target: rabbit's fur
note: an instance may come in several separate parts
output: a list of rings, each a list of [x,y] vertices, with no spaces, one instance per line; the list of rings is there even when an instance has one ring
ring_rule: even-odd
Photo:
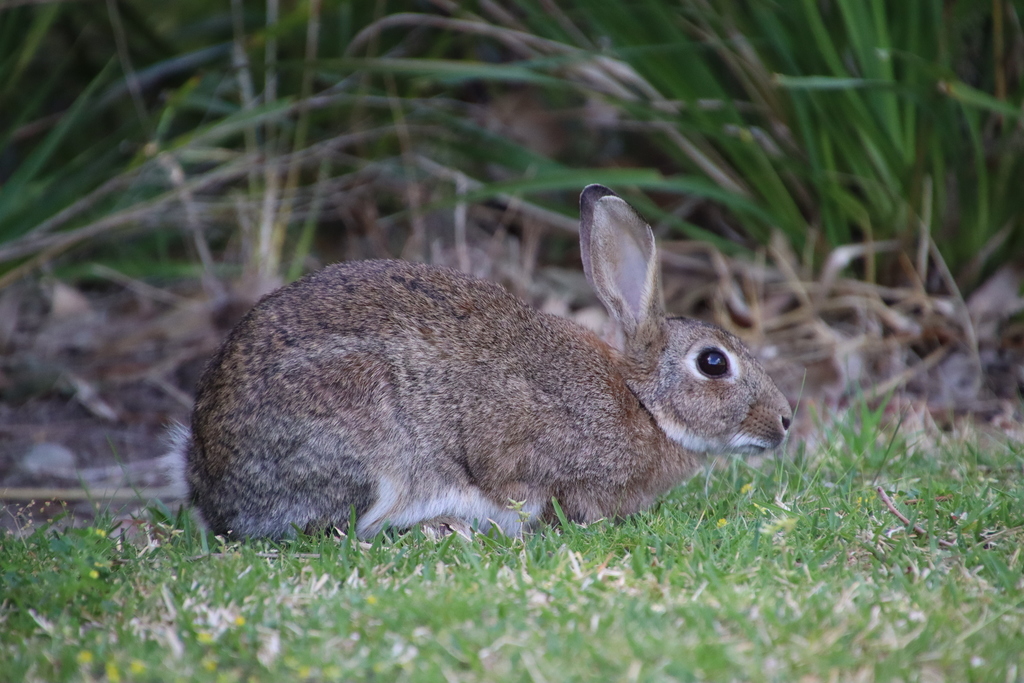
[[[581,194],[581,246],[586,275],[604,305],[622,327],[625,343],[621,353],[572,321],[535,311],[497,285],[444,268],[387,260],[339,263],[312,274],[265,297],[234,329],[201,378],[190,433],[181,434],[190,498],[214,533],[277,538],[302,530],[345,528],[354,517],[358,536],[370,537],[387,525],[404,528],[420,524],[439,531],[498,526],[513,535],[543,519],[554,521],[553,497],[568,519],[583,522],[632,514],[691,474],[706,452],[759,452],[779,445],[791,418],[790,406],[764,370],[737,338],[707,323],[664,316],[653,234],[641,217],[610,190],[592,184]]]

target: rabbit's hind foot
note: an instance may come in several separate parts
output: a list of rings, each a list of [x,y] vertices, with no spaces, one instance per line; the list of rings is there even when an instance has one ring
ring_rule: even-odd
[[[446,515],[442,515],[426,520],[419,525],[425,536],[435,541],[440,540],[454,533],[462,536],[468,540],[471,540],[474,532],[469,522],[463,519],[454,516]]]

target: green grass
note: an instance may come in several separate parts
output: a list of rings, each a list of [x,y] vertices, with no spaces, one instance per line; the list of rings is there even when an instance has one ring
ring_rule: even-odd
[[[417,532],[379,537],[369,544],[311,537],[281,546],[278,557],[259,555],[275,549],[260,543],[220,545],[183,522],[146,522],[122,536],[108,525],[38,530],[25,538],[3,537],[0,667],[6,680],[215,681],[256,680],[498,681],[669,680],[814,681],[818,680],[1013,681],[1024,675],[1024,582],[1021,571],[1024,453],[1019,448],[919,445],[877,436],[872,416],[865,414],[864,428],[835,428],[825,452],[751,466],[738,461],[704,472],[665,497],[654,509],[621,522],[543,529],[521,540],[498,537],[430,541]],[[924,539],[908,532],[875,496],[876,478],[908,516],[932,535]]]

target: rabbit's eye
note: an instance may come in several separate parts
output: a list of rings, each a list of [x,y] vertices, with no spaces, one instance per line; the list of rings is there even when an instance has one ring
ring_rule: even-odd
[[[729,364],[727,356],[717,349],[705,349],[697,356],[697,365],[699,369],[704,375],[714,378],[720,377],[726,374],[729,370]]]

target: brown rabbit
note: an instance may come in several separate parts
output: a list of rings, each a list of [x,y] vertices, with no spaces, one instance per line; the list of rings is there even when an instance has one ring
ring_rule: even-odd
[[[277,538],[302,530],[345,528],[354,514],[358,537],[371,537],[386,526],[462,532],[498,525],[505,533],[518,534],[541,518],[554,522],[553,497],[570,520],[582,522],[634,513],[694,472],[704,453],[757,453],[780,445],[791,420],[791,408],[772,380],[737,338],[710,324],[664,315],[653,232],[624,200],[603,186],[590,185],[581,194],[581,250],[586,277],[625,335],[622,352],[570,321],[535,311],[499,286],[444,268],[387,260],[340,263],[326,268],[266,296],[234,329],[201,378],[190,431],[179,434],[191,499],[214,533]]]

